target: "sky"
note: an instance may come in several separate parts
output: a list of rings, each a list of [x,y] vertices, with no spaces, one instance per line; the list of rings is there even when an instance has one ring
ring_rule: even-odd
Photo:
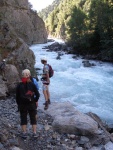
[[[55,0],[28,0],[32,5],[34,10],[37,10],[37,12],[51,4],[53,4],[51,3]]]

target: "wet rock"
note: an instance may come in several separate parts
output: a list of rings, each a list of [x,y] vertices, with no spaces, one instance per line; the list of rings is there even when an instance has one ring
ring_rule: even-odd
[[[86,60],[82,62],[85,68],[86,67],[91,67],[92,66],[90,62],[87,60]]]

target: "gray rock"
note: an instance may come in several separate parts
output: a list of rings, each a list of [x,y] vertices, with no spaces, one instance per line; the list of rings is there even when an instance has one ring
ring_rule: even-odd
[[[83,150],[83,148],[81,147],[76,147],[75,150]]]
[[[3,149],[4,148],[3,144],[0,143],[0,149]]]
[[[95,133],[98,129],[98,124],[90,117],[82,113],[76,109],[68,102],[66,103],[52,103],[48,110],[47,109],[47,113],[53,117],[54,118],[53,127],[55,130],[61,133],[66,133],[73,134],[73,133],[77,134],[86,135],[91,134],[95,134]]]
[[[15,139],[9,139],[9,142],[11,146],[19,146],[19,144],[17,140]]]
[[[97,147],[93,146],[93,147],[88,150],[102,150],[101,147]]]
[[[2,80],[2,76],[0,76],[0,99],[7,97],[6,96],[6,91],[8,91],[8,89],[6,83]]]
[[[104,147],[105,147],[105,150],[113,150],[113,143],[109,141]]]
[[[8,21],[8,22],[15,31],[17,35],[18,36],[24,40],[27,44],[38,43],[43,43],[47,42],[47,33],[45,27],[44,21],[38,16],[36,11],[30,9],[28,2],[28,0],[16,0],[18,1],[10,0],[2,0],[2,2],[0,4],[0,12],[5,15],[4,20],[4,21]],[[9,41],[8,46],[8,47],[12,47],[12,45],[15,45],[14,42]],[[5,26],[4,31],[6,33],[11,30],[7,26],[7,31]]]
[[[19,72],[18,72],[16,67],[13,65],[7,65],[6,68],[6,75],[7,83],[8,91],[11,92],[15,91],[15,89],[17,85],[18,82],[20,82]]]
[[[6,142],[8,138],[8,136],[3,134],[0,134],[0,141],[2,142]]]
[[[90,67],[95,65],[93,64],[92,64],[87,60],[86,60],[82,62],[85,68],[86,67]]]
[[[13,147],[9,150],[22,150],[24,149],[20,149],[19,147]]]
[[[84,143],[89,142],[89,138],[85,137],[86,136],[81,136],[80,140]]]
[[[46,126],[44,127],[46,131],[50,129],[51,127],[51,126],[47,124],[48,125],[44,125]]]
[[[77,137],[73,134],[68,134],[68,138],[73,139],[75,139]]]

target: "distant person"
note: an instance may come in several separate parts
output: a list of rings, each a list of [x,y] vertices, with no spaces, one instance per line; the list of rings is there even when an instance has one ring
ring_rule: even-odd
[[[50,85],[49,71],[49,67],[47,63],[47,58],[46,57],[42,57],[41,59],[41,63],[44,65],[43,68],[43,74],[41,79],[43,84],[43,93],[45,98],[45,102],[44,105],[45,105],[44,109],[47,110],[48,109],[48,105],[51,103],[50,100],[49,83]]]
[[[20,135],[24,138],[27,138],[27,114],[29,114],[30,118],[30,122],[32,126],[33,132],[33,136],[34,138],[37,137],[36,130],[37,132],[37,125],[36,112],[38,104],[39,94],[39,93],[34,83],[31,81],[30,76],[30,71],[27,69],[26,69],[22,71],[22,82],[21,82],[17,85],[16,92],[16,100],[17,104],[19,107],[20,116],[22,131],[22,135]]]
[[[4,58],[0,64],[0,71],[3,78],[2,79],[3,81],[7,81],[7,79],[5,77],[6,65],[6,60]]]

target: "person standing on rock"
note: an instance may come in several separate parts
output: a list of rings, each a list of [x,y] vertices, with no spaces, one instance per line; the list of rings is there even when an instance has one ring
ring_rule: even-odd
[[[48,108],[49,103],[50,105],[50,97],[49,86],[50,82],[49,73],[49,66],[47,64],[47,58],[46,57],[42,57],[41,59],[41,63],[44,65],[43,68],[43,74],[41,79],[43,84],[43,93],[45,98],[45,102],[44,105],[45,105],[44,109],[47,110]]]
[[[4,58],[0,64],[0,71],[1,73],[3,78],[2,79],[3,81],[7,81],[7,79],[5,77],[6,65],[6,60]]]
[[[22,82],[21,82],[17,85],[16,92],[16,101],[19,108],[20,116],[22,131],[22,135],[20,135],[24,138],[27,138],[27,114],[29,114],[30,120],[31,126],[32,124],[33,133],[33,137],[37,137],[36,130],[37,132],[37,125],[36,112],[38,104],[39,94],[39,93],[35,85],[30,79],[30,71],[27,69],[26,69],[22,71]]]

